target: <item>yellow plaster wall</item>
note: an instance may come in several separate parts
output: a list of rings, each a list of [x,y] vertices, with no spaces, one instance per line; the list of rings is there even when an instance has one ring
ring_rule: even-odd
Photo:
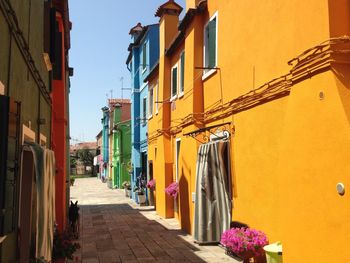
[[[331,64],[333,69],[305,80],[293,86],[289,95],[235,114],[207,125],[232,122],[236,130],[231,140],[232,167],[234,192],[233,220],[241,221],[267,233],[271,242],[283,241],[283,262],[350,262],[350,253],[346,245],[350,235],[350,223],[349,194],[340,197],[336,191],[336,183],[341,182],[350,187],[350,163],[347,159],[350,153],[350,90],[350,69],[348,65]],[[291,68],[287,62],[305,50],[329,38],[350,34],[350,2],[345,0],[337,1],[316,0],[304,1],[249,1],[208,1],[208,13],[197,17],[187,29],[185,43],[185,97],[176,101],[176,109],[172,111],[163,104],[162,110],[166,111],[157,127],[167,128],[169,124],[174,125],[176,120],[191,113],[205,111],[231,100],[273,79],[289,72]],[[187,127],[172,137],[160,136],[157,141],[158,157],[165,159],[154,164],[163,185],[157,188],[157,195],[163,192],[166,178],[162,172],[171,167],[171,180],[175,175],[174,155],[176,138],[181,138],[179,220],[186,231],[192,232],[193,206],[191,193],[195,191],[195,173],[198,142],[182,134],[198,129],[199,123]],[[218,69],[216,73],[203,81],[197,77],[199,70],[194,68],[203,65],[203,24],[216,12],[218,12]],[[174,61],[179,58],[176,52],[170,62],[161,55],[160,72],[160,91],[170,92],[170,69]],[[164,199],[157,202],[157,211],[167,212]],[[320,101],[319,92],[324,92],[325,98]],[[162,98],[167,100],[171,95],[163,93]],[[161,47],[167,47],[161,37]]]
[[[247,223],[252,227],[265,231],[272,242],[282,240],[284,248],[284,262],[350,262],[350,253],[345,244],[350,237],[350,210],[346,208],[348,196],[340,197],[336,191],[336,182],[342,182],[346,185],[350,185],[349,179],[346,175],[350,172],[350,164],[346,158],[350,155],[349,102],[349,67],[337,65],[338,77],[331,71],[313,77],[294,86],[289,96],[267,103],[234,115],[233,119],[236,131],[232,145],[235,187],[233,219]],[[219,29],[218,72],[203,83],[205,109],[209,109],[220,102],[220,92],[222,88],[224,103],[274,78],[286,73],[290,70],[287,61],[309,48],[316,45],[332,36],[349,35],[349,11],[345,14],[341,10],[349,8],[349,2],[307,1],[268,2],[224,1],[217,2],[208,1],[209,17],[218,10]],[[319,100],[319,91],[325,92],[325,100]]]

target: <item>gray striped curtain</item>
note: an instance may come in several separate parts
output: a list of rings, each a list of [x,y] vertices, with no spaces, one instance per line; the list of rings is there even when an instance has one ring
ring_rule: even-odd
[[[196,173],[196,195],[195,204],[194,227],[194,238],[197,243],[217,243],[220,241],[221,235],[224,231],[230,228],[231,216],[231,183],[230,160],[230,149],[228,141],[217,141],[201,145],[198,151]]]

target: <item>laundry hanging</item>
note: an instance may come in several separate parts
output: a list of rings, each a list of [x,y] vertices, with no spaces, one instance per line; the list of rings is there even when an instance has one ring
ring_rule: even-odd
[[[55,219],[55,177],[54,179],[55,171],[55,159],[54,152],[43,148],[35,143],[30,146],[34,156],[34,162],[35,166],[37,198],[36,200],[37,204],[36,219],[36,258],[43,258],[48,261],[51,261],[53,244],[53,239]]]
[[[196,242],[201,244],[210,243],[216,243],[220,242],[221,235],[224,231],[229,229],[231,220],[231,179],[229,145],[229,141],[217,141],[201,145],[198,151],[196,173],[196,195],[195,204],[194,227],[194,238]]]

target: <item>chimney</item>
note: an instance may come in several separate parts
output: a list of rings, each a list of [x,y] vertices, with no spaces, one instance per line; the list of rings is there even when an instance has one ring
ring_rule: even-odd
[[[131,34],[131,37],[135,40],[142,31],[143,29],[143,27],[139,21],[134,27],[130,29],[129,34],[130,36]]]
[[[160,18],[160,56],[161,58],[164,54],[166,48],[167,49],[172,40],[174,39],[178,32],[179,16],[183,8],[179,5],[173,0],[169,0],[158,8],[155,14],[155,16],[156,16]]]
[[[186,0],[186,11],[191,8],[194,8],[192,9],[196,8],[201,1],[202,0]]]

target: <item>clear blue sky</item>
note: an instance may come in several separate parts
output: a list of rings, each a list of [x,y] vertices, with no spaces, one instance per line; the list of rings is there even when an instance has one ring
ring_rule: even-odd
[[[74,68],[74,75],[71,79],[70,100],[70,126],[71,138],[86,141],[94,141],[97,134],[101,129],[101,119],[102,115],[101,108],[106,105],[106,94],[110,97],[110,90],[113,90],[113,97],[117,98],[121,98],[121,83],[120,78],[124,77],[124,88],[130,88],[130,76],[125,64],[128,53],[127,48],[130,42],[130,37],[128,34],[130,28],[140,22],[144,25],[158,23],[158,18],[153,16],[158,6],[167,1],[163,0],[103,0],[99,1],[89,0],[70,0],[70,19],[73,24],[71,35],[70,66]],[[185,8],[185,0],[177,0],[176,2]],[[130,91],[124,91],[124,98],[130,98]],[[77,143],[72,139],[71,144]]]

